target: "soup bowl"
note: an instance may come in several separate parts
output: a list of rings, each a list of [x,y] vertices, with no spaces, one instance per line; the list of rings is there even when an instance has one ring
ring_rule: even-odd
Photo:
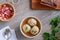
[[[36,17],[32,16],[28,17],[27,17],[22,20],[20,26],[20,30],[22,34],[23,35],[28,38],[35,38],[36,37],[41,33],[42,27],[41,21]],[[30,31],[26,33],[25,31],[24,33],[23,26],[23,25],[28,24],[28,20],[32,18],[35,19],[37,21],[37,25],[39,29],[39,32],[35,35],[31,34]],[[30,29],[32,29],[31,27]]]

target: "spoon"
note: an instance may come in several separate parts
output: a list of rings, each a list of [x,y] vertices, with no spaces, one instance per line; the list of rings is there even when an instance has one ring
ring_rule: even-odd
[[[6,40],[10,40],[9,39],[11,36],[11,31],[8,29],[6,29],[4,33],[4,36]]]

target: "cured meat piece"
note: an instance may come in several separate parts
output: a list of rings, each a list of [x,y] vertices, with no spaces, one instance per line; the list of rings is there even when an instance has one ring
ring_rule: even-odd
[[[0,14],[2,14],[2,10],[0,10]]]
[[[10,9],[8,8],[10,7],[3,7],[2,10],[2,12],[4,12]]]
[[[10,10],[8,10],[4,12],[5,16],[5,18],[10,18],[12,14]]]
[[[0,18],[2,14],[2,10],[0,10]]]
[[[40,4],[41,4],[54,8],[58,7],[57,6],[57,0],[41,0]]]

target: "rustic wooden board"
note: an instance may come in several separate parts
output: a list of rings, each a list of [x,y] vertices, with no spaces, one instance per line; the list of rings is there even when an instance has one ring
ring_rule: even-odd
[[[43,10],[60,10],[60,0],[56,0],[58,1],[57,5],[58,4],[56,8],[53,8],[46,6],[40,4],[40,0],[31,0],[31,7],[32,9]]]

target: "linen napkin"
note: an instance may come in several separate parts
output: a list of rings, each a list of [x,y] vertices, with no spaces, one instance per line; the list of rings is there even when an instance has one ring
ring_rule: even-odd
[[[14,29],[12,29],[8,26],[6,27],[1,29],[0,32],[0,40],[6,40],[4,36],[3,36],[5,29],[10,29],[11,33],[11,38],[10,36],[9,40],[17,40],[16,35]]]

